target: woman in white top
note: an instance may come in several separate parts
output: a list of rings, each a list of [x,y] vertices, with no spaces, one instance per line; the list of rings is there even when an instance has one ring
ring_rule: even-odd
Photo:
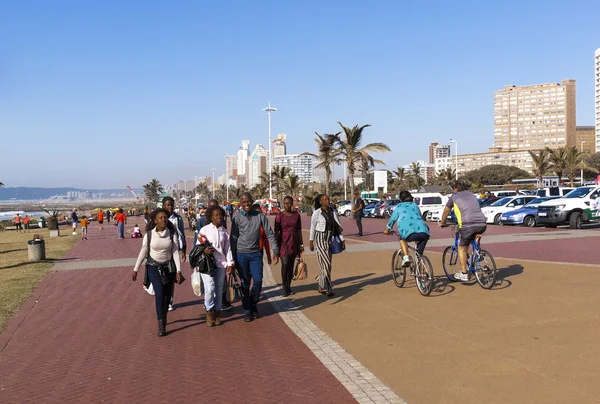
[[[204,254],[212,254],[214,258],[217,268],[216,273],[212,276],[202,273],[201,276],[204,284],[205,296],[206,322],[209,327],[221,325],[221,317],[222,297],[226,274],[230,274],[233,269],[234,264],[229,237],[227,231],[222,224],[225,216],[225,210],[218,205],[207,208],[206,217],[211,223],[201,228],[198,235],[198,242],[208,242],[212,246],[204,249]]]
[[[318,278],[319,283],[318,292],[329,297],[334,296],[332,289],[331,275],[332,255],[330,248],[331,239],[334,235],[338,235],[342,241],[342,249],[345,249],[345,244],[342,233],[342,228],[336,211],[330,207],[329,197],[325,194],[315,197],[314,210],[311,221],[310,234],[310,250],[315,252],[315,246],[320,272]]]
[[[177,230],[168,219],[169,215],[165,209],[155,209],[150,215],[141,250],[134,268],[132,279],[136,281],[138,271],[143,261],[146,260],[146,271],[154,290],[158,323],[158,336],[166,336],[166,328],[168,308],[171,297],[172,285],[174,281],[180,284],[182,280],[181,271],[181,265]],[[174,264],[176,271],[171,270]]]

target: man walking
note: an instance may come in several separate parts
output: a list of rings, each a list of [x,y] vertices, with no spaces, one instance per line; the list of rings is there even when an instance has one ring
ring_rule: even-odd
[[[73,231],[72,233],[73,235],[77,235],[77,224],[79,221],[78,217],[76,213],[76,209],[74,208],[71,213],[72,227]]]
[[[186,251],[187,245],[185,237],[185,231],[183,219],[179,214],[175,212],[175,208],[174,199],[169,196],[163,198],[162,203],[163,208],[169,212],[169,216],[168,220],[174,225],[178,232],[179,248],[180,259],[182,264],[186,262]],[[171,298],[168,309],[170,311],[174,310],[173,306],[174,296],[174,292],[175,282],[171,283],[172,290],[171,294]]]
[[[260,317],[257,307],[262,287],[263,271],[263,256],[260,248],[261,226],[266,234],[273,249],[273,264],[276,265],[279,261],[279,251],[275,237],[267,218],[264,214],[251,209],[254,201],[251,193],[245,192],[240,197],[240,213],[233,217],[231,231],[231,242],[233,255],[239,269],[242,282],[243,299],[242,304],[244,311],[244,321],[249,322]],[[251,292],[250,287],[251,280],[253,285]]]
[[[358,229],[358,236],[363,236],[362,223],[362,217],[364,206],[364,201],[362,200],[358,191],[355,191],[354,196],[352,203],[352,212],[356,221]]]

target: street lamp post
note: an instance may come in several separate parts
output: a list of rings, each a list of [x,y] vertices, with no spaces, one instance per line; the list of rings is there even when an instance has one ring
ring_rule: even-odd
[[[215,169],[213,166],[212,171],[212,197],[214,200],[215,194]]]
[[[581,167],[580,176],[580,183],[582,187],[584,185],[583,170],[583,166]],[[583,145],[587,142],[585,141],[581,141],[581,153],[583,153]]]
[[[450,140],[451,143],[455,143],[455,179],[458,180],[458,144],[457,140],[451,139]]]
[[[268,132],[269,154],[269,199],[273,200],[272,199],[272,154],[271,131],[271,112],[277,111],[277,109],[271,106],[269,101],[268,107],[262,110],[268,112]]]

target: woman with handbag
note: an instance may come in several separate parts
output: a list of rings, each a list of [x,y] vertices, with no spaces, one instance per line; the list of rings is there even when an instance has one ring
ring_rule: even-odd
[[[177,230],[172,223],[168,220],[169,214],[165,209],[157,209],[149,214],[149,220],[142,243],[142,247],[135,265],[132,280],[136,281],[139,268],[144,260],[146,260],[146,274],[153,287],[155,295],[156,310],[158,322],[158,336],[166,335],[167,314],[172,290],[173,282],[181,283],[183,279],[181,272],[181,265]]]
[[[286,297],[292,294],[291,285],[293,276],[295,259],[300,255],[303,249],[301,217],[298,212],[292,211],[293,201],[292,197],[286,196],[283,201],[283,211],[277,213],[275,220],[274,229],[275,235],[280,252],[282,284],[282,296]]]
[[[345,243],[342,233],[342,229],[338,215],[336,211],[330,207],[329,197],[325,194],[321,194],[316,197],[314,203],[314,212],[311,219],[310,236],[310,250],[314,251],[316,246],[317,259],[320,268],[318,292],[329,297],[334,296],[332,289],[331,276],[332,254],[342,252],[345,248]]]
[[[199,242],[209,242],[210,247],[204,249],[204,254],[208,255],[212,254],[216,267],[215,273],[212,276],[205,273],[201,273],[202,280],[204,285],[205,295],[206,321],[208,327],[218,326],[221,325],[221,318],[222,300],[226,274],[230,274],[233,270],[234,262],[228,233],[223,224],[225,216],[225,211],[218,204],[208,208],[206,212],[206,218],[210,219],[211,223],[201,228],[198,236]]]

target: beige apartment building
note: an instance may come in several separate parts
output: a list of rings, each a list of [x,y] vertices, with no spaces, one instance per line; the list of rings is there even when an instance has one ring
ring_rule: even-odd
[[[595,139],[588,140],[590,132],[585,129],[578,133],[576,129],[576,80],[568,79],[561,82],[526,86],[509,85],[494,93],[494,146],[487,152],[470,154],[458,156],[458,174],[493,164],[511,165],[530,172],[533,168],[532,159],[528,151],[541,149],[548,147],[552,149],[560,147],[573,146],[581,149],[581,141],[585,141],[584,148],[586,144],[595,145]]]
[[[594,126],[576,126],[575,147],[580,151],[591,154],[595,153],[596,133]]]

